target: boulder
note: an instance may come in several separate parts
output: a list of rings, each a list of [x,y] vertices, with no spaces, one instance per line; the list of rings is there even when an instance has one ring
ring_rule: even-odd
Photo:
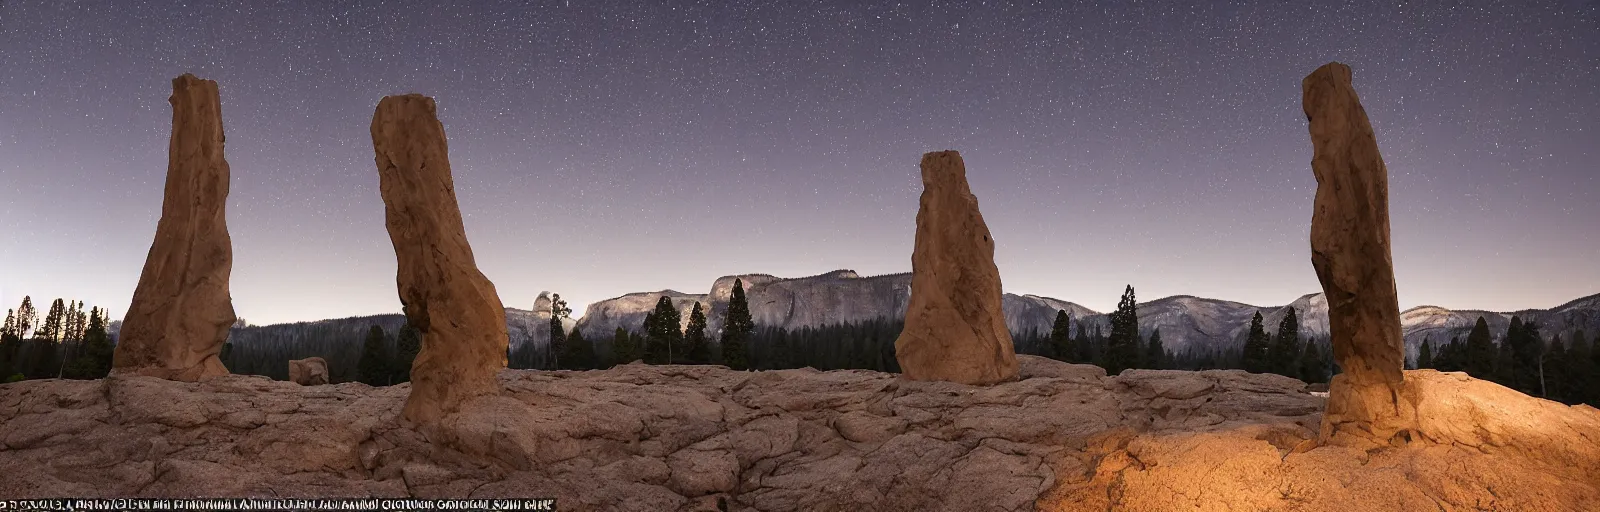
[[[229,191],[230,167],[224,157],[224,139],[217,82],[185,74],[172,81],[173,128],[169,146],[169,160],[162,209],[156,233],[114,349],[113,372],[188,381],[230,373],[217,357],[235,319],[229,288],[232,255],[225,210]]]
[[[437,118],[434,100],[419,94],[383,97],[377,108],[370,129],[374,146],[382,196],[386,207],[386,225],[397,256],[397,289],[408,321],[424,334],[422,348],[411,369],[411,392],[404,409],[405,418],[419,422],[431,422],[458,409],[461,403],[472,398],[497,392],[496,372],[505,367],[508,339],[504,308],[492,283],[479,271],[466,236],[453,185],[444,128]]]
[[[321,385],[329,383],[327,364],[323,358],[318,357],[309,358],[289,361],[289,380],[302,385]]]
[[[905,377],[916,380],[942,380],[970,384],[991,384],[1017,379],[1018,365],[1002,307],[1000,275],[994,261],[994,244],[968,184],[963,161],[957,151],[925,153],[920,164],[924,188],[916,221],[916,234],[912,261],[913,273],[910,297],[903,330],[895,344],[896,356]]]
[[[1404,349],[1390,246],[1390,231],[1386,169],[1378,148],[1372,128],[1353,86],[1350,67],[1330,62],[1303,79],[1303,105],[1314,150],[1312,168],[1318,183],[1310,232],[1312,263],[1323,288],[1328,306],[1331,341],[1335,358],[1343,371],[1330,384],[1329,408],[1324,417],[1322,439],[1331,441],[1348,437],[1384,443],[1410,423],[1413,412],[1397,401],[1397,389],[1403,379]]]

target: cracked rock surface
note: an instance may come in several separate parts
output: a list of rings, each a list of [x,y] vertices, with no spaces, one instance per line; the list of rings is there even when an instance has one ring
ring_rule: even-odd
[[[0,497],[277,496],[558,497],[561,510],[1197,510],[1580,510],[1600,499],[1600,456],[1592,448],[1600,436],[1600,411],[1534,399],[1458,374],[1408,372],[1407,382],[1428,394],[1454,397],[1450,410],[1519,418],[1516,422],[1481,421],[1479,445],[1418,443],[1370,450],[1315,445],[1323,399],[1308,394],[1299,380],[1232,370],[1200,372],[1133,370],[1108,378],[1099,368],[1019,355],[1020,380],[986,387],[906,379],[878,372],[797,370],[738,372],[719,367],[624,365],[610,370],[581,372],[501,371],[501,394],[477,398],[437,424],[419,428],[399,417],[409,386],[374,388],[358,383],[308,386],[229,374],[193,383],[125,375],[97,381],[37,380],[0,386]],[[1563,441],[1591,448],[1555,448]]]

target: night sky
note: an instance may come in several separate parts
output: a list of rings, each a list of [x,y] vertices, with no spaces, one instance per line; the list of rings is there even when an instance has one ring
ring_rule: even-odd
[[[394,254],[387,235],[368,126],[381,96],[413,92],[435,96],[449,139],[456,189],[478,265],[511,307],[530,308],[539,290],[559,291],[580,314],[585,304],[630,292],[665,289],[704,294],[717,276],[748,272],[797,277],[848,267],[866,275],[909,271],[922,152],[959,149],[996,245],[1006,291],[1054,296],[1106,312],[1130,283],[1143,301],[1183,293],[1271,307],[1320,290],[1309,260],[1308,234],[1314,186],[1300,80],[1328,60],[1349,63],[1390,171],[1394,256],[1401,304],[1486,309],[1547,308],[1600,290],[1600,5],[1593,1],[1483,2],[1043,2],[503,2],[96,2],[0,0],[0,310],[64,296],[125,313],[160,216],[171,117],[170,79],[187,71],[219,82],[232,180],[227,216],[234,247],[232,294],[237,314],[256,324],[398,312]]]

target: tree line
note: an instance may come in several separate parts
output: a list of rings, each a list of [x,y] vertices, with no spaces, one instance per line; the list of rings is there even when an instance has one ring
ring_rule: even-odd
[[[1505,333],[1496,343],[1485,318],[1480,316],[1464,340],[1454,337],[1447,342],[1437,343],[1425,338],[1414,361],[1408,361],[1410,367],[1437,369],[1441,371],[1463,371],[1476,378],[1492,381],[1532,396],[1537,396],[1569,404],[1585,403],[1600,406],[1600,380],[1594,377],[1600,369],[1600,334],[1591,340],[1580,328],[1567,341],[1558,333],[1546,341],[1536,323],[1513,316]]]
[[[55,299],[44,316],[39,316],[30,296],[25,296],[18,308],[8,310],[4,323],[0,327],[0,376],[6,382],[40,378],[97,379],[107,375],[111,367],[114,341],[107,331],[108,315],[103,309],[96,307],[84,312],[84,302]]]
[[[670,297],[661,297],[637,330],[622,328],[592,339],[577,329],[566,331],[562,322],[572,312],[558,294],[553,296],[549,343],[540,348],[530,341],[507,352],[508,361],[542,361],[547,369],[581,370],[607,368],[636,361],[648,364],[720,364],[735,369],[858,369],[899,372],[893,345],[904,325],[903,319],[884,318],[793,329],[754,325],[741,279],[735,281],[720,335],[708,335],[706,308],[696,301],[686,323]],[[1140,333],[1134,287],[1129,285],[1105,324],[1077,319],[1059,310],[1049,331],[1013,333],[1015,352],[1104,367],[1110,375],[1132,368],[1200,370],[1233,369],[1290,376],[1310,383],[1327,382],[1337,371],[1327,339],[1301,335],[1299,313],[1290,307],[1274,332],[1269,332],[1259,311],[1252,318],[1241,346],[1193,347],[1180,353],[1166,349],[1159,329]],[[1445,342],[1423,341],[1408,367],[1459,371],[1533,395],[1570,404],[1600,404],[1600,334],[1591,339],[1581,329],[1565,340],[1559,333],[1546,341],[1537,324],[1514,317],[1498,341],[1481,316],[1464,339],[1457,337]],[[311,323],[277,339],[255,339],[245,344],[225,343],[220,358],[231,372],[287,379],[287,361],[318,355],[328,361],[331,382],[361,381],[376,386],[406,382],[424,335],[402,320],[398,328],[372,325],[359,334],[329,322]],[[85,312],[83,302],[57,299],[41,318],[27,296],[19,308],[8,310],[0,335],[0,374],[10,381],[32,378],[101,378],[109,372],[114,338],[107,333],[108,313],[98,307]],[[543,349],[537,358],[516,352]],[[247,328],[241,319],[233,333]]]

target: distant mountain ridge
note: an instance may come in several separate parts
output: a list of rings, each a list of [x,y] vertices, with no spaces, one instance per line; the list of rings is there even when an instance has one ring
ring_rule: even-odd
[[[743,281],[753,320],[759,326],[793,329],[885,318],[903,318],[911,290],[911,273],[862,276],[851,270],[843,269],[812,276],[788,279],[766,274],[731,275],[715,279],[706,294],[697,294],[668,290],[632,293],[592,303],[579,319],[564,321],[568,330],[578,328],[591,340],[609,336],[617,327],[640,333],[644,317],[664,295],[671,298],[686,327],[694,302],[699,302],[707,313],[709,334],[714,338],[720,331],[735,278]],[[1325,340],[1329,335],[1327,303],[1322,293],[1312,293],[1280,306],[1259,306],[1230,301],[1181,295],[1139,303],[1139,325],[1144,336],[1159,328],[1166,348],[1176,352],[1235,347],[1243,343],[1253,314],[1261,312],[1266,330],[1273,333],[1291,307],[1298,312],[1302,335]],[[1439,344],[1467,334],[1479,316],[1484,316],[1496,338],[1503,336],[1512,315],[1536,322],[1546,340],[1559,334],[1567,341],[1580,328],[1591,338],[1600,332],[1600,293],[1545,310],[1531,309],[1512,312],[1454,311],[1434,306],[1420,306],[1403,311],[1401,316],[1408,357],[1414,357],[1424,339]],[[1069,301],[1049,297],[1006,293],[1001,299],[1008,326],[1013,333],[1049,334],[1058,311],[1066,310],[1076,326],[1080,323],[1109,330],[1109,316]],[[369,325],[380,325],[391,333],[404,322],[398,314],[249,327],[233,331],[242,341],[287,336],[327,322],[346,324],[352,338],[357,340]],[[550,302],[542,292],[532,311],[506,307],[511,348],[528,343],[543,347],[549,337]]]

